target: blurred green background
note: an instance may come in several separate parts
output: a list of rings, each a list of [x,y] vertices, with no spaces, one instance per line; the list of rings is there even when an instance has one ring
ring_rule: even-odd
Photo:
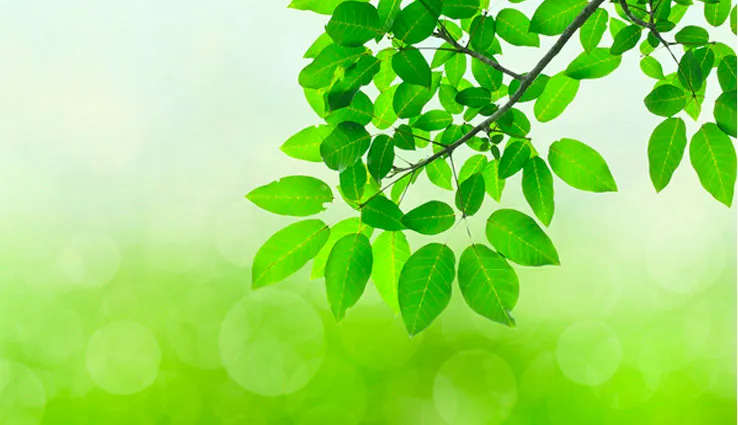
[[[277,150],[284,140],[316,120],[296,82],[304,51],[321,32],[327,17],[286,9],[287,2],[244,0],[179,1],[3,0],[0,16],[0,236],[0,425],[231,424],[351,425],[356,424],[701,424],[736,423],[736,207],[726,209],[703,191],[686,158],[669,187],[656,196],[647,175],[646,143],[659,119],[647,113],[642,100],[653,84],[638,69],[638,54],[631,51],[611,77],[584,83],[574,104],[554,123],[534,126],[532,137],[541,152],[560,137],[573,137],[596,147],[608,161],[621,191],[605,196],[579,192],[556,181],[557,212],[549,232],[561,255],[562,267],[517,268],[522,282],[516,329],[503,328],[471,313],[455,289],[449,309],[425,332],[412,340],[372,286],[339,325],[330,315],[322,281],[309,281],[309,266],[285,282],[251,293],[249,267],[254,254],[269,235],[295,220],[263,212],[242,197],[252,189],[288,174],[310,174],[337,185],[337,177],[319,165],[292,160]],[[507,66],[520,70],[536,62],[543,50],[508,47]],[[508,184],[501,204],[528,212],[516,176]],[[447,197],[423,177],[405,202],[415,204],[430,194]],[[483,220],[497,205],[488,197],[484,209],[470,224],[474,241],[484,241]],[[576,40],[551,64],[550,75],[566,66],[579,50]],[[337,203],[320,217],[331,224],[348,215],[350,209]],[[712,80],[702,120],[689,126],[690,134],[710,117],[716,82]],[[459,250],[470,242],[461,225],[447,240]],[[712,35],[735,46],[735,37],[723,28]],[[416,235],[409,240],[414,249],[432,240]],[[695,5],[688,18],[701,23],[700,8]],[[514,6],[532,12],[536,3]],[[492,1],[493,12],[509,5]]]

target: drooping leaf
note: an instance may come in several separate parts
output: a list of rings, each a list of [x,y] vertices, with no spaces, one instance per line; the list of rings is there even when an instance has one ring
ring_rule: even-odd
[[[530,147],[525,143],[518,140],[507,145],[501,158],[499,164],[499,178],[504,179],[508,178],[520,171],[525,166],[529,159],[531,154]]]
[[[382,298],[391,308],[396,313],[400,312],[398,297],[398,286],[400,274],[403,267],[411,255],[411,251],[405,235],[401,232],[393,232],[385,231],[376,238],[372,245],[372,251],[374,260],[371,278],[378,292]]]
[[[372,236],[374,228],[361,222],[360,217],[352,217],[338,222],[330,227],[330,235],[326,242],[314,258],[312,263],[312,267],[310,277],[311,280],[318,279],[324,277],[325,267],[328,257],[333,247],[338,240],[347,235],[359,233],[363,233],[368,238]]]
[[[517,46],[524,46],[539,47],[540,43],[538,34],[529,31],[530,23],[529,19],[521,12],[516,9],[506,8],[499,11],[496,19],[496,32],[498,36],[510,44]]]
[[[444,0],[443,3],[442,14],[451,18],[458,19],[471,18],[480,10],[480,0]]]
[[[453,209],[447,204],[442,201],[429,201],[413,209],[403,216],[402,222],[405,227],[409,229],[425,235],[434,235],[442,233],[451,228],[455,222],[455,214]]]
[[[453,121],[451,114],[443,110],[431,110],[420,116],[414,124],[416,128],[427,131],[435,131],[443,129],[449,126]]]
[[[325,281],[327,297],[336,321],[340,321],[345,315],[347,309],[355,305],[363,293],[372,271],[373,259],[372,248],[368,238],[363,233],[348,235],[338,240],[332,249],[325,266]]]
[[[444,63],[444,69],[450,85],[458,88],[459,85],[466,71],[467,63],[467,56],[462,53],[456,53]]]
[[[683,28],[675,34],[675,40],[680,43],[691,46],[700,46],[706,44],[709,40],[709,33],[703,28],[698,26],[690,25]]]
[[[491,102],[491,94],[489,90],[483,87],[469,87],[457,93],[455,101],[462,105],[480,108],[487,105]]]
[[[308,176],[288,176],[253,190],[245,197],[261,208],[276,214],[302,217],[316,214],[325,210],[323,203],[332,203],[333,197],[331,189],[327,184],[316,178]]]
[[[298,81],[301,86],[305,88],[318,89],[329,86],[333,80],[336,70],[340,67],[345,67],[355,62],[362,56],[366,54],[365,48],[361,47],[345,47],[334,44],[330,44],[323,49],[311,63],[301,70],[298,77]]]
[[[577,0],[544,0],[537,8],[530,22],[530,31],[539,34],[552,36],[560,34],[566,29],[586,5],[587,1]]]
[[[702,185],[715,199],[729,207],[732,203],[736,180],[736,151],[729,137],[714,123],[705,123],[691,139],[689,150],[691,163],[697,174]]]
[[[558,254],[551,240],[532,218],[521,212],[510,209],[499,209],[491,214],[487,221],[486,230],[487,238],[497,251],[511,261],[524,266],[560,265]]]
[[[450,300],[453,282],[455,275],[455,257],[453,252],[448,246],[437,243],[432,243],[424,246],[410,256],[401,271],[398,288],[399,304],[402,318],[408,332],[412,336],[427,328],[440,314],[447,306]]]
[[[718,27],[723,24],[730,14],[731,6],[731,0],[721,0],[716,3],[704,3],[704,16],[706,20],[710,25],[714,27]]]
[[[715,62],[715,55],[712,50],[713,50],[712,46],[707,46],[705,47],[701,47],[691,50],[694,56],[700,67],[701,72],[703,79],[707,79]]]
[[[595,49],[598,45],[607,29],[607,24],[609,16],[605,9],[600,8],[595,11],[580,28],[579,35],[581,44],[585,52],[588,53]]]
[[[393,105],[396,115],[400,118],[409,118],[420,114],[424,106],[429,102],[433,95],[431,91],[424,87],[403,82],[398,86],[393,99]]]
[[[399,86],[395,85],[381,93],[377,97],[374,104],[374,116],[372,122],[374,126],[381,130],[385,130],[391,127],[396,122],[398,118],[394,110],[393,102],[394,100],[395,92]]]
[[[720,86],[723,91],[736,90],[736,71],[737,59],[735,55],[731,55],[723,58],[719,64],[717,73]]]
[[[627,51],[635,47],[638,43],[642,34],[642,28],[638,25],[633,24],[627,27],[618,32],[614,39],[610,52],[613,55],[621,55]]]
[[[323,162],[320,153],[320,146],[322,142],[333,130],[329,125],[320,125],[307,127],[297,133],[284,142],[280,148],[287,155],[294,158],[312,162]]]
[[[523,169],[522,186],[523,193],[526,200],[539,220],[547,227],[550,225],[554,212],[554,186],[552,174],[544,160],[539,156],[535,156],[528,161]]]
[[[474,57],[471,61],[472,74],[477,82],[480,86],[493,92],[499,90],[503,84],[503,74],[498,70],[475,58]]]
[[[546,86],[534,105],[534,112],[536,119],[540,122],[547,122],[554,119],[563,113],[567,106],[572,102],[576,95],[580,84],[578,80],[572,79],[562,72],[550,78]]]
[[[650,112],[658,116],[669,117],[677,113],[683,109],[686,103],[685,93],[682,89],[670,84],[665,84],[657,87],[649,93],[644,100],[645,105]]]
[[[361,214],[361,218],[363,222],[375,228],[392,231],[402,230],[406,227],[402,224],[401,220],[404,215],[396,203],[383,196],[377,196],[362,207]]]
[[[452,190],[451,179],[452,181],[452,171],[448,163],[444,159],[439,158],[426,165],[425,169],[429,179],[434,185],[447,190]]]
[[[505,184],[505,180],[499,177],[499,160],[493,159],[487,163],[483,172],[483,176],[485,180],[485,189],[489,196],[499,203],[501,201],[501,197]]]
[[[458,174],[458,180],[460,183],[463,182],[471,176],[476,173],[483,172],[487,163],[487,159],[486,155],[479,154],[471,156],[467,159],[461,168]]]
[[[570,63],[566,70],[566,74],[570,77],[578,80],[585,79],[593,79],[605,77],[614,71],[620,64],[622,56],[618,55],[612,55],[608,49],[604,48],[593,48],[590,53],[582,53]]]
[[[392,57],[392,66],[394,71],[401,79],[407,83],[422,86],[430,89],[431,85],[431,69],[422,53],[417,48],[409,47],[400,51]]]
[[[380,67],[378,72],[373,76],[373,81],[377,89],[382,93],[388,90],[392,85],[397,76],[392,67],[391,57],[397,52],[392,48],[388,48],[382,50],[377,53],[376,57],[380,62]]]
[[[640,63],[640,67],[644,74],[650,77],[655,79],[660,80],[664,78],[663,69],[661,63],[656,59],[650,56],[647,56],[642,59]]]
[[[680,118],[669,118],[660,123],[654,130],[649,140],[648,150],[649,170],[651,180],[657,192],[659,192],[668,185],[674,172],[682,160],[687,143],[686,128],[684,121]]]
[[[340,172],[356,163],[356,162],[369,148],[371,136],[362,125],[352,122],[343,122],[338,124],[328,137],[323,140],[320,147],[320,153],[324,162],[329,168]]]
[[[464,181],[460,183],[455,199],[456,207],[462,212],[465,217],[472,216],[478,212],[483,202],[485,193],[485,188],[484,179],[481,173],[475,173]]]
[[[396,147],[400,149],[407,150],[415,150],[415,145],[414,134],[411,127],[406,124],[402,124],[396,128],[393,138]]]
[[[617,192],[617,186],[604,158],[596,151],[582,142],[572,139],[564,138],[551,144],[549,150],[548,161],[555,174],[570,186],[581,190],[593,192]]]
[[[272,235],[260,248],[255,255],[252,267],[252,288],[257,288],[278,282],[298,271],[311,259],[316,256],[329,237],[330,231],[327,225],[319,220],[311,219],[291,224]]]
[[[466,302],[473,311],[491,320],[512,327],[516,325],[511,313],[517,302],[519,291],[519,282],[516,273],[503,257],[483,244],[473,244],[466,248],[460,257],[458,271],[459,287]]]
[[[431,36],[436,26],[440,11],[432,7],[428,8],[423,2],[430,4],[436,4],[439,0],[425,0],[421,1],[414,1],[403,9],[397,16],[394,22],[392,29],[395,38],[409,45],[415,44]]]
[[[732,137],[737,137],[737,125],[736,120],[737,116],[736,103],[738,102],[735,89],[722,93],[715,102],[713,112],[715,120],[719,128]]]
[[[387,175],[392,168],[395,156],[393,139],[386,135],[378,135],[373,141],[368,153],[367,160],[367,167],[369,172],[374,179],[379,182]]]
[[[706,76],[702,75],[700,64],[692,51],[687,51],[682,57],[679,63],[679,68],[678,77],[680,82],[683,87],[687,88],[690,93],[697,92],[699,91]]]
[[[340,173],[339,177],[341,192],[346,199],[353,201],[359,201],[364,193],[364,188],[367,182],[367,169],[360,158],[353,166],[347,168]]]
[[[488,52],[494,42],[496,32],[494,19],[490,16],[485,16],[479,15],[474,18],[471,24],[469,32],[470,36],[470,44],[473,49],[478,52]]]

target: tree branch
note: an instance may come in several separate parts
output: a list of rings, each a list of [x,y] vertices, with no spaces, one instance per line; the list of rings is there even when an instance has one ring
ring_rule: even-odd
[[[442,31],[432,33],[434,36],[445,41],[451,45],[460,53],[466,54],[480,61],[493,68],[510,76],[515,79],[520,80],[523,78],[521,75],[510,70],[499,64],[499,63],[480,53],[472,50],[460,44],[447,34]]]

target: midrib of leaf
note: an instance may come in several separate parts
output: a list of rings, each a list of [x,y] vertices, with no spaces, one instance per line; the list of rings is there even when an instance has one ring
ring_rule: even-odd
[[[345,290],[349,276],[349,271],[353,257],[352,255],[356,248],[356,243],[358,238],[361,233],[357,233],[355,237],[354,242],[348,254],[348,258],[342,281],[341,290],[339,298],[339,305],[338,312],[340,313],[343,309]]]
[[[268,271],[277,264],[281,262],[286,258],[293,254],[296,251],[306,244],[312,241],[317,235],[321,233],[326,229],[328,229],[328,226],[324,226],[319,230],[317,231],[304,241],[296,246],[291,250],[286,253],[281,257],[277,259],[268,265],[254,283],[259,282]]]
[[[679,124],[678,121],[674,128],[673,132],[671,135],[664,160],[661,165],[662,165],[659,173],[661,182],[663,181],[666,167],[668,159],[670,158],[670,154],[679,128]]]
[[[417,326],[417,322],[419,319],[425,299],[427,293],[434,273],[439,260],[443,251],[441,250],[436,256],[432,265],[430,272],[425,280],[425,286],[422,292],[420,301],[416,310],[412,328],[416,330]]]
[[[592,173],[585,167],[580,164],[576,159],[565,154],[559,149],[556,149],[554,146],[554,149],[562,158],[568,160],[566,161],[575,166],[579,169],[585,174],[589,175],[593,177],[599,181],[606,187],[610,188],[611,187],[610,183],[603,179],[597,174]]]
[[[565,81],[563,85],[561,87],[554,95],[551,100],[545,108],[540,113],[541,117],[545,117],[545,113],[548,111],[551,106],[559,100],[559,97],[563,91],[567,88],[568,81]]]
[[[579,7],[580,7],[584,6],[582,2],[571,5],[570,7],[562,9],[559,9],[556,13],[551,15],[548,19],[541,21],[541,25],[546,24],[550,22],[555,19],[558,19],[563,15]]]
[[[509,326],[515,326],[511,319],[508,313],[505,309],[498,293],[494,284],[492,284],[492,280],[488,274],[487,270],[484,266],[478,251],[476,245],[472,245],[480,267],[480,271],[479,271],[469,280],[473,280],[480,272],[484,273],[486,280],[493,292],[497,301],[497,304],[506,319]],[[477,297],[469,304],[474,304],[479,295],[477,293]]]
[[[555,259],[549,256],[544,252],[539,249],[534,245],[531,244],[513,232],[508,228],[504,226],[497,221],[492,221],[492,225],[502,230],[508,235],[513,238],[526,245],[533,250],[537,252],[542,256],[552,262],[550,263],[556,264],[557,262]]]
[[[594,36],[597,31],[595,31],[600,23],[600,21],[599,17],[603,17],[603,19],[606,23],[607,18],[607,14],[605,13],[596,13],[595,21],[594,22],[593,20],[591,32],[590,30],[588,34],[589,36],[588,43],[586,44],[591,45],[594,41],[595,37]],[[597,46],[592,46],[593,49]]]
[[[720,184],[720,190],[723,197],[727,196],[726,186],[722,178],[722,170],[718,163],[717,158],[715,154],[709,137],[708,136],[707,132],[705,132],[705,138],[707,149],[709,153],[709,157],[712,161],[716,172],[716,176]]]
[[[536,184],[536,188],[538,189],[539,200],[541,211],[547,219],[550,219],[548,212],[543,204],[544,204],[543,198],[544,198],[543,192],[542,190],[542,186],[540,182],[537,162],[533,160],[532,165],[534,169],[534,175]]]

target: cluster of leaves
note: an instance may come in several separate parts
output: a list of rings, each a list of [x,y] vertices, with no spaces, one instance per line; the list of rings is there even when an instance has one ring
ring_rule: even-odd
[[[721,202],[731,205],[736,177],[736,152],[730,137],[736,137],[736,55],[728,45],[711,41],[705,28],[688,25],[676,31],[677,24],[693,4],[691,0],[620,0],[609,13],[602,0],[543,0],[530,18],[512,6],[491,14],[488,0],[395,0],[366,1],[294,0],[290,7],[330,15],[324,32],[304,54],[310,61],[297,78],[311,107],[326,123],[301,130],[282,145],[281,150],[292,158],[321,163],[338,173],[339,195],[360,215],[329,226],[317,218],[298,221],[277,232],[257,251],[252,270],[254,288],[278,282],[313,261],[311,278],[324,278],[328,300],[337,321],[360,299],[370,278],[387,304],[400,314],[411,336],[427,328],[449,304],[454,279],[472,311],[502,324],[514,326],[512,311],[518,299],[519,281],[511,262],[521,266],[559,265],[559,255],[543,228],[550,226],[554,212],[554,175],[573,188],[593,192],[613,192],[618,187],[603,157],[584,142],[564,137],[551,143],[546,157],[538,154],[530,137],[531,119],[515,105],[533,101],[533,117],[542,124],[560,116],[574,99],[583,80],[603,78],[620,66],[623,55],[640,44],[642,72],[658,81],[644,100],[647,110],[666,119],[653,130],[648,149],[651,179],[657,191],[664,189],[680,162],[687,144],[686,126],[680,111],[698,121],[710,72],[716,68],[722,93],[715,102],[714,122],[707,122],[691,137],[690,158],[704,188]],[[522,191],[535,217],[507,207],[496,210],[487,218],[486,243],[471,243],[458,257],[447,245],[433,241],[412,252],[404,232],[435,236],[451,229],[458,221],[476,215],[488,195],[499,204],[507,178],[522,173]],[[304,217],[319,213],[335,198],[329,184],[310,176],[290,176],[251,191],[246,197],[262,208],[277,214]],[[504,49],[539,47],[541,36],[558,38],[532,70],[518,74],[499,63]],[[424,172],[431,183],[454,194],[454,206],[436,199],[411,207],[401,206],[404,194]],[[729,18],[735,34],[736,8],[727,0],[704,0],[704,15],[708,24],[719,27]],[[582,52],[563,70],[551,76],[541,72],[578,30]],[[677,70],[667,76],[652,52],[667,48]],[[462,145],[474,152],[457,171],[452,156]],[[417,163],[403,160],[404,151],[427,152]],[[603,37],[609,27],[613,45],[604,46]],[[675,41],[666,41],[664,34],[675,31]],[[383,230],[372,242],[375,229]],[[673,52],[683,50],[681,60]]]

